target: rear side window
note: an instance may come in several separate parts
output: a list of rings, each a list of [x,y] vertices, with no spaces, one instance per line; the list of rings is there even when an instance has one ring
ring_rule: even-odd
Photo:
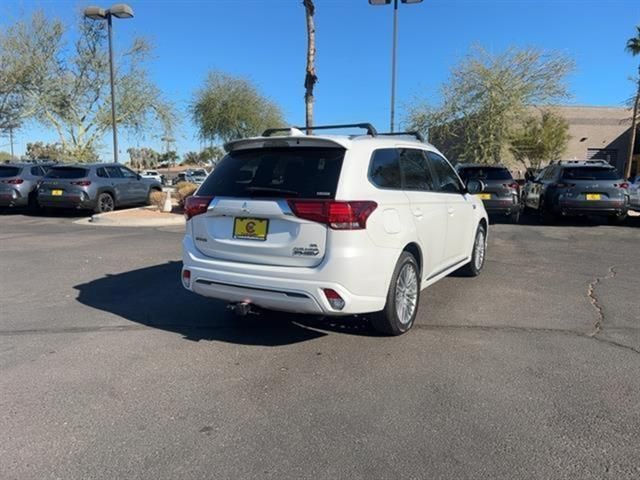
[[[466,182],[471,179],[492,180],[514,180],[508,169],[504,168],[493,168],[473,167],[471,168],[463,168],[458,171],[462,179]]]
[[[400,155],[400,164],[402,172],[404,176],[404,188],[408,190],[429,191],[434,191],[435,185],[434,179],[426,157],[423,151],[415,149],[402,149]]]
[[[612,168],[584,167],[571,167],[563,169],[562,179],[567,180],[616,180],[621,179],[621,177],[617,170]]]
[[[345,151],[340,148],[285,147],[244,150],[232,152],[225,156],[214,171],[210,174],[198,191],[198,195],[240,197],[281,197],[314,198],[335,198],[339,178]]]
[[[88,170],[84,168],[74,167],[54,167],[49,170],[45,178],[62,179],[77,179],[86,177],[88,173]]]
[[[398,149],[392,148],[387,149],[380,149],[375,151],[370,164],[369,175],[373,184],[381,188],[390,189],[402,189],[402,183],[400,165],[400,153]]]
[[[430,161],[437,176],[436,191],[444,193],[462,193],[462,186],[456,173],[446,160],[439,155],[433,152],[428,152],[427,154]]]
[[[105,169],[107,173],[110,178],[123,178],[123,176],[119,168],[115,167],[111,166],[113,167],[105,167]]]
[[[98,177],[103,178],[108,178],[108,175],[105,168],[103,167],[101,167],[97,169],[96,174]]]
[[[13,177],[19,175],[21,168],[17,167],[14,167],[0,166],[0,178],[4,178]]]

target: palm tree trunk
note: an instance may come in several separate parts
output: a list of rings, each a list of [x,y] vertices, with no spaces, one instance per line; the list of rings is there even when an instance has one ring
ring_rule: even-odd
[[[631,177],[631,170],[632,166],[634,149],[636,137],[637,129],[637,120],[638,112],[640,101],[640,67],[639,69],[638,87],[634,103],[632,118],[632,122],[630,134],[630,142],[628,156],[624,175],[626,179]],[[640,169],[640,164],[636,168],[636,174]]]
[[[304,81],[305,91],[305,125],[307,134],[311,134],[313,125],[313,115],[314,99],[313,92],[314,86],[318,79],[315,69],[315,56],[316,52],[315,43],[315,31],[314,18],[315,8],[313,0],[303,0],[303,4],[305,8],[308,41],[307,46],[307,56],[305,82]]]

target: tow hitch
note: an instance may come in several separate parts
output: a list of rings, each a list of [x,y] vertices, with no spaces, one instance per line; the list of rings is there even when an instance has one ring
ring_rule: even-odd
[[[238,316],[246,316],[250,314],[256,314],[258,313],[255,309],[250,302],[241,302],[237,303],[231,303],[227,305],[227,309],[231,310]]]

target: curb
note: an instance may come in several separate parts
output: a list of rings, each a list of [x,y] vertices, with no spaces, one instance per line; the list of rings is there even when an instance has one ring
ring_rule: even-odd
[[[74,223],[84,225],[123,227],[154,227],[177,226],[184,226],[186,222],[184,216],[175,214],[171,217],[163,218],[119,218],[121,212],[136,211],[143,211],[149,208],[147,207],[134,208],[119,210],[100,214],[96,214],[89,218],[85,218],[75,221]]]

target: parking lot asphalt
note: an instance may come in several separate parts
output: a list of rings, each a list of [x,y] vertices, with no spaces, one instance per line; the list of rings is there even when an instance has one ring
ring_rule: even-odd
[[[337,321],[282,315],[236,319],[222,304],[187,293],[179,284],[181,232],[179,228],[110,228],[74,225],[70,216],[46,217],[11,214],[0,218],[0,479],[201,479],[382,479],[401,478],[424,479],[640,479],[640,221],[619,228],[585,221],[556,225],[492,225],[486,270],[476,279],[452,276],[423,291],[417,324],[411,332],[395,339],[375,336],[364,318],[348,318]]]

